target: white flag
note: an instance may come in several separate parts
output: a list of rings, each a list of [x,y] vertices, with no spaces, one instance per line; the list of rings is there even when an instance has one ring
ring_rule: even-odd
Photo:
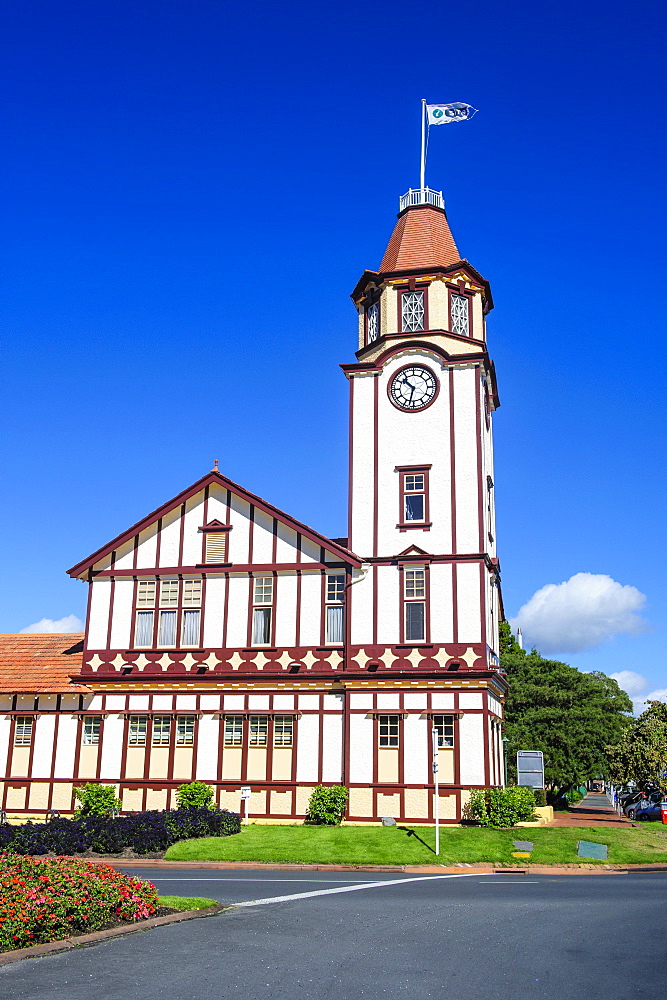
[[[431,105],[427,105],[428,125],[438,125],[458,121],[467,120],[473,117],[477,110],[470,105],[462,103],[451,103],[453,104]]]

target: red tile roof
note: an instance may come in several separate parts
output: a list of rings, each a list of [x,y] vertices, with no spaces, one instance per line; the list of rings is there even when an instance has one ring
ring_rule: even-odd
[[[415,206],[407,210],[399,217],[380,266],[380,272],[407,271],[433,267],[448,267],[458,262],[461,258],[448,224],[444,211],[430,206]]]
[[[46,634],[0,634],[0,693],[42,693],[85,692],[88,688],[72,685],[68,676],[80,673],[82,663],[83,633],[50,633]]]

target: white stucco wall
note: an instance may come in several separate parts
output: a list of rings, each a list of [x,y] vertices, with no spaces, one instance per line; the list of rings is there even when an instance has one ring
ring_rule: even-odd
[[[37,779],[50,777],[53,750],[56,715],[42,715],[35,720],[33,737],[34,741],[33,761],[31,777]]]
[[[453,572],[451,563],[433,563],[430,569],[431,627],[431,641],[438,644],[453,642]]]
[[[60,779],[68,779],[73,777],[78,724],[77,717],[62,713],[59,720],[54,776]]]
[[[404,722],[404,775],[406,783],[428,783],[431,779],[430,759],[428,737],[429,722],[426,718],[412,712]]]
[[[160,549],[159,564],[163,567],[176,567],[179,563],[180,531],[181,518],[180,517],[180,506],[164,516],[162,520],[162,529],[160,535]]]
[[[90,586],[92,589],[89,621],[87,635],[87,647],[93,649],[102,649],[107,648],[107,631],[108,627],[111,585],[111,580],[107,578],[95,578]]]
[[[133,593],[134,585],[131,577],[117,577],[115,582],[113,612],[110,645],[111,649],[127,649],[130,643]]]
[[[483,785],[485,781],[484,772],[484,715],[467,715],[463,714],[459,722],[460,760],[461,785]]]
[[[343,733],[342,714],[335,715],[325,714],[323,718],[323,734],[322,751],[323,761],[322,778],[324,782],[333,782],[340,783],[342,779],[342,754],[343,750],[342,739]]]
[[[217,763],[220,725],[219,720],[210,715],[202,715],[199,722],[196,768],[196,775],[197,779],[205,781],[217,779]]]
[[[298,723],[297,770],[297,782],[317,782],[318,778],[319,731],[320,717],[315,714],[303,714]]]
[[[371,783],[373,779],[373,720],[363,715],[354,714],[349,717],[350,739],[350,781],[354,783]]]
[[[471,553],[479,551],[478,493],[476,384],[479,374],[475,367],[454,370],[454,432],[456,491],[456,534],[457,552],[462,553]]]
[[[295,646],[296,642],[297,577],[292,574],[280,573],[274,582],[275,590],[275,604],[276,624],[275,641],[277,646]]]
[[[301,580],[301,606],[300,629],[300,646],[315,646],[320,645],[320,632],[322,601],[321,594],[321,575],[317,573],[312,573],[303,572]]]
[[[480,567],[478,563],[458,563],[457,570],[458,620],[459,624],[458,641],[462,643],[479,643],[481,639],[480,588]]]
[[[217,648],[222,647],[224,618],[224,602],[226,586],[225,577],[212,575],[207,578],[204,614],[203,644],[205,648]]]
[[[124,721],[119,715],[109,714],[105,721],[104,732],[104,738],[102,742],[100,776],[102,780],[110,780],[117,781],[120,774],[122,756]]]

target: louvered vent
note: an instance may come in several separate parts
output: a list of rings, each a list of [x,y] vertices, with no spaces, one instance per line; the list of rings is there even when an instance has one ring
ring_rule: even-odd
[[[206,535],[206,563],[226,563],[227,537],[226,532],[208,532]]]

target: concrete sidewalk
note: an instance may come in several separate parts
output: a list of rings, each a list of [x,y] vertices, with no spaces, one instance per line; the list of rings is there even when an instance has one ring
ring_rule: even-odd
[[[548,827],[596,827],[628,825],[633,825],[625,816],[619,816],[607,796],[603,794],[590,792],[586,795],[582,801],[565,812],[555,812],[554,820]]]

